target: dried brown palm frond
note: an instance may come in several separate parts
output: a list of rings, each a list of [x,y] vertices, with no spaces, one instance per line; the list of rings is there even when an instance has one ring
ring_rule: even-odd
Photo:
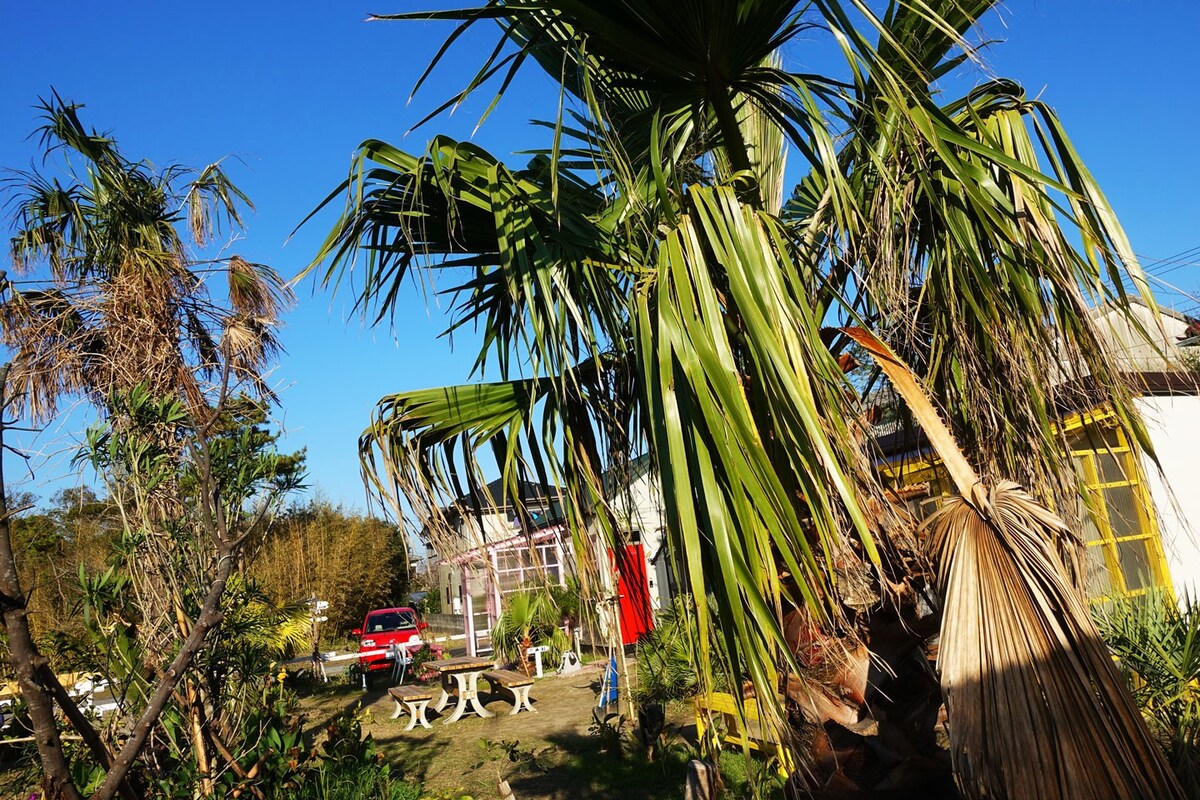
[[[95,295],[103,345],[96,378],[106,400],[112,393],[123,394],[141,384],[154,397],[184,397],[191,408],[201,408],[204,401],[200,381],[212,368],[196,373],[187,359],[185,340],[181,341],[179,318],[181,308],[197,303],[196,288],[184,264],[178,261],[169,267],[160,261],[158,268],[146,269],[139,263],[128,264],[109,279]],[[207,345],[210,335],[207,331],[197,332]]]
[[[928,520],[929,543],[944,603],[938,665],[949,718],[951,752],[960,789],[968,798],[1183,798],[1182,792],[1140,715],[1055,547],[1070,532],[1063,521],[1012,481],[1002,480],[989,489],[975,472],[910,369],[869,332],[848,328],[845,332],[873,355],[930,439],[959,492]]]
[[[267,369],[282,349],[276,334],[277,322],[273,317],[238,314],[226,318],[223,328],[221,343],[223,358],[228,363],[233,374],[254,388],[255,394],[272,401],[275,396],[264,378]]]
[[[11,285],[0,304],[0,337],[14,352],[10,382],[16,390],[17,411],[42,422],[55,414],[60,397],[83,396],[107,413],[114,397],[140,385],[156,398],[182,398],[193,412],[204,409],[228,356],[231,377],[259,395],[270,397],[261,373],[279,346],[274,330],[279,316],[294,300],[290,287],[271,268],[232,255],[222,266],[228,281],[225,303],[213,298],[189,253],[185,230],[195,245],[203,248],[225,225],[240,226],[240,205],[252,206],[216,164],[195,171],[175,166],[154,173],[146,162],[127,160],[113,139],[84,128],[76,106],[56,96],[43,104],[46,122],[40,134],[48,152],[62,152],[69,181],[65,184],[34,171],[15,174],[5,188],[16,231],[10,243],[14,266],[26,272],[44,267],[45,286],[35,291],[16,291]]]
[[[1085,602],[1066,580],[1052,541],[1065,533],[1064,523],[1017,485],[1003,480],[988,493],[988,517],[961,497],[952,498],[929,520],[930,546],[939,565],[939,585],[946,599],[938,664],[950,722],[950,742],[960,789],[969,798],[1182,798],[1182,792],[1146,726],[1093,623]]]
[[[239,314],[268,319],[276,319],[285,311],[291,308],[295,300],[294,294],[290,286],[276,271],[265,265],[249,262],[237,255],[232,255],[226,265],[229,303],[231,308]]]
[[[13,395],[24,399],[31,416],[38,420],[52,416],[58,396],[86,394],[91,384],[88,374],[99,346],[99,338],[88,312],[59,289],[12,292],[7,302],[0,303],[0,336],[12,353],[8,384]]]

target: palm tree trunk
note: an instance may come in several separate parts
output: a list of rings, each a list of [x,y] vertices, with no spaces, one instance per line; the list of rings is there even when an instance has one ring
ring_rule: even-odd
[[[3,605],[3,622],[7,635],[12,664],[23,696],[28,707],[43,773],[43,787],[47,800],[80,800],[81,796],[70,777],[69,767],[55,721],[53,700],[38,681],[38,672],[49,663],[38,650],[29,629],[25,596],[21,588],[11,541],[9,519],[2,464],[0,464],[0,601]],[[6,407],[5,388],[9,366],[4,364],[0,369],[0,450],[3,449],[3,412]]]

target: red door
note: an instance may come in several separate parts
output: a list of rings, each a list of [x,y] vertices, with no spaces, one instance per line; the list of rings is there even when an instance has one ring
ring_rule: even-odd
[[[653,629],[653,623],[643,544],[627,544],[620,556],[614,558],[618,579],[619,615],[623,645],[634,644],[641,635]],[[612,558],[613,551],[609,550]]]

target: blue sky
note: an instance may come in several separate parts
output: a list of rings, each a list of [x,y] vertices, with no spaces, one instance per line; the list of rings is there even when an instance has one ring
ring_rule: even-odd
[[[84,122],[114,132],[127,155],[196,166],[231,156],[230,173],[257,206],[244,235],[229,250],[293,276],[308,263],[329,225],[319,220],[288,239],[296,224],[345,176],[354,147],[365,138],[380,138],[418,150],[434,132],[469,138],[478,116],[478,104],[403,136],[415,122],[464,83],[483,57],[484,36],[460,47],[410,105],[407,98],[413,83],[449,29],[438,23],[364,22],[368,12],[387,13],[429,6],[430,2],[205,2],[34,3],[0,0],[0,166],[24,168],[36,154],[36,143],[26,139],[38,122],[32,105],[53,86],[65,97],[86,104]],[[1124,0],[1011,0],[1002,12],[985,18],[984,34],[1000,41],[984,54],[991,72],[1017,80],[1055,106],[1151,271],[1195,294],[1198,254],[1161,264],[1157,260],[1200,246],[1200,162],[1192,152],[1200,115],[1195,79],[1200,74],[1199,3]],[[311,483],[327,497],[360,508],[366,503],[358,472],[356,441],[376,401],[386,393],[463,381],[475,354],[469,340],[453,350],[437,336],[446,321],[414,288],[391,329],[368,329],[350,313],[348,294],[333,296],[310,280],[298,286],[299,307],[287,317],[283,340],[288,352],[275,372],[288,448],[308,447]],[[473,140],[500,155],[529,146],[528,118],[551,116],[557,97],[548,79],[532,70],[523,75]],[[6,457],[10,478],[23,479],[23,489],[45,494],[66,481],[71,469],[64,458],[84,420],[76,413],[25,444],[39,453],[33,477]],[[1183,295],[1164,295],[1165,303],[1189,310],[1200,304]],[[788,58],[807,59],[803,43],[796,43]]]

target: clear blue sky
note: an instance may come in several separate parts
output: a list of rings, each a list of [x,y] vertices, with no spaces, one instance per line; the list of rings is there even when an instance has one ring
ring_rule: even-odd
[[[38,122],[31,106],[53,86],[65,97],[85,104],[84,121],[115,133],[126,155],[199,166],[229,155],[239,159],[229,170],[258,207],[232,251],[293,277],[308,262],[328,226],[318,221],[287,240],[296,225],[343,176],[355,147],[364,138],[382,138],[418,150],[433,132],[471,137],[479,106],[439,120],[401,139],[418,119],[467,80],[484,55],[482,37],[459,49],[411,105],[406,102],[413,82],[449,29],[434,23],[363,22],[368,12],[385,13],[430,6],[432,2],[225,2],[187,3],[0,0],[0,167],[28,167],[37,145],[26,138]],[[1137,253],[1166,280],[1194,293],[1200,255],[1188,255],[1181,264],[1153,262],[1200,245],[1200,165],[1193,148],[1200,119],[1196,76],[1200,75],[1200,3],[1123,0],[1010,0],[1004,10],[985,19],[984,33],[1000,41],[984,55],[993,73],[1016,79],[1054,105],[1124,223]],[[308,447],[311,483],[331,499],[364,506],[355,445],[376,400],[390,392],[457,382],[466,378],[474,353],[469,341],[453,351],[437,336],[446,321],[414,288],[397,318],[395,331],[367,328],[350,316],[348,295],[333,297],[310,281],[299,285],[300,306],[287,318],[283,339],[288,352],[276,370],[288,447]],[[529,146],[528,118],[552,116],[557,95],[547,79],[530,69],[473,139],[499,155]],[[38,473],[21,488],[48,494],[70,469],[60,457],[34,461]],[[77,414],[31,443],[44,454],[64,453],[81,423]],[[1164,296],[1164,301],[1188,310],[1199,304],[1183,296]],[[801,42],[788,57],[805,59]]]

